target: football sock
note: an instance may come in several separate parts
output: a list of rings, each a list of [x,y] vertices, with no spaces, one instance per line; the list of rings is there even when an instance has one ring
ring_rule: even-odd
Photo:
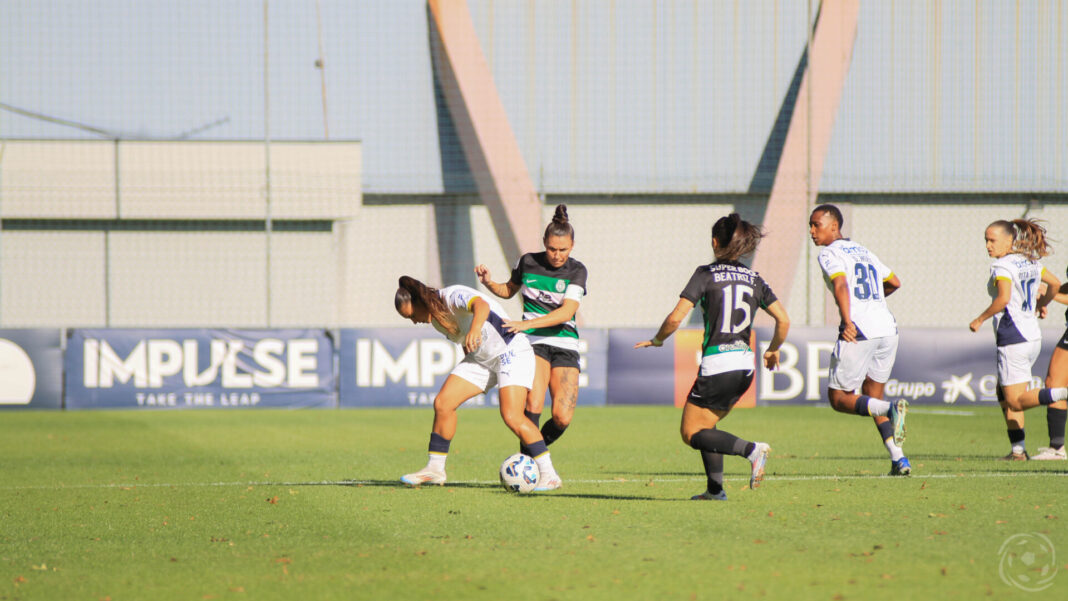
[[[1010,443],[1012,452],[1018,454],[1024,453],[1026,448],[1025,439],[1025,433],[1024,429],[1020,429],[1016,430],[1012,429],[1007,429],[1007,433]]]
[[[718,453],[713,453],[705,451],[701,451],[701,455],[707,478],[707,491],[712,494],[717,494],[723,490],[723,455]]]
[[[558,477],[553,466],[551,459],[551,455],[543,440],[529,445],[533,457],[538,466],[541,477],[545,478]]]
[[[429,457],[427,466],[436,470],[442,471],[444,469],[451,441],[443,437],[436,433],[431,433],[428,453]]]
[[[739,438],[727,432],[713,428],[702,430],[691,437],[690,446],[698,450],[723,454],[747,456],[753,452],[754,444]]]
[[[892,460],[896,461],[904,457],[901,447],[895,444],[893,436],[893,425],[891,421],[887,421],[877,424],[877,428],[885,446]]]
[[[1065,427],[1068,420],[1068,409],[1056,409],[1048,406],[1047,411],[1047,423],[1050,440],[1050,448],[1059,449],[1063,447],[1065,443]]]
[[[886,416],[890,408],[890,403],[884,400],[861,394],[855,402],[854,411],[857,415],[866,416]]]
[[[554,419],[550,419],[541,427],[541,432],[546,444],[550,445],[562,436],[567,427],[566,426],[562,427],[558,425]]]
[[[1068,399],[1068,388],[1046,388],[1040,390],[1038,394],[1039,404],[1048,406],[1057,401]]]
[[[538,427],[539,425],[541,414],[533,412],[528,410],[524,410],[524,413],[528,420],[533,423],[535,427]],[[519,449],[521,453],[532,456],[532,454],[527,446],[523,444],[520,439],[520,444]]]

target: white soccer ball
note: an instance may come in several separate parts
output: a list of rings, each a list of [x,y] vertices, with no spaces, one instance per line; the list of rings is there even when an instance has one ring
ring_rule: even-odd
[[[499,472],[501,484],[510,492],[525,493],[533,491],[536,487],[541,476],[536,462],[529,456],[521,453],[517,453],[507,458],[501,465]]]

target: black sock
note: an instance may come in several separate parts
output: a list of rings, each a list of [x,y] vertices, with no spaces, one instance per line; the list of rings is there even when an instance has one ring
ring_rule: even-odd
[[[448,454],[451,442],[438,434],[432,432],[430,438],[429,447],[428,451],[431,453]]]
[[[877,424],[877,428],[879,432],[882,441],[885,443],[886,440],[893,438],[894,430],[892,421],[888,420]]]
[[[868,403],[871,398],[865,395],[860,395],[855,403],[854,409],[854,413],[858,415],[865,416],[871,416],[868,408]]]
[[[541,427],[541,432],[547,445],[550,445],[562,436],[567,427],[560,427],[554,419],[550,419]]]
[[[1007,434],[1011,445],[1017,445],[1021,443],[1025,440],[1025,432],[1022,428],[1017,430],[1011,429],[1007,429]]]
[[[690,446],[698,450],[728,455],[736,455],[745,457],[752,453],[755,445],[732,434],[718,429],[713,428],[702,430],[691,437]]]
[[[526,416],[537,428],[540,424],[540,420],[541,414],[540,412],[536,413],[528,410],[523,410]]]
[[[1051,391],[1049,388],[1044,388],[1038,391],[1038,395],[1039,405],[1049,406],[1054,402],[1052,398]]]
[[[723,455],[718,453],[713,453],[705,451],[701,451],[701,455],[707,478],[707,489],[710,494],[719,494],[723,489]]]
[[[1052,407],[1047,407],[1047,423],[1051,448],[1058,449],[1064,446],[1065,442],[1065,435],[1066,421],[1068,421],[1068,409],[1056,409]]]

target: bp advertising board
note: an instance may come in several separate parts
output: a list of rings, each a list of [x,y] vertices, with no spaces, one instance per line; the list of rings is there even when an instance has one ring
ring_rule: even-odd
[[[996,389],[997,382],[996,355],[993,333],[988,327],[976,333],[962,328],[907,328],[900,330],[898,350],[894,366],[884,392],[886,398],[905,398],[911,403],[941,405],[997,404]],[[778,370],[770,371],[760,365],[757,383],[758,405],[786,404],[825,403],[829,361],[837,336],[836,329],[793,327],[780,353],[781,364]],[[1061,330],[1044,329],[1042,351],[1032,370],[1034,386],[1042,386],[1050,357],[1060,337]],[[757,335],[760,354],[766,349],[772,334],[771,328],[758,328]]]

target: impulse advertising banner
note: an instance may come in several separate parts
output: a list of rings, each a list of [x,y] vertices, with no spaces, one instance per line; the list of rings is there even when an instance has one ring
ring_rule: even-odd
[[[336,407],[334,344],[324,329],[238,330],[214,329],[78,329],[72,331],[65,354],[66,387],[65,400],[67,409],[112,408],[176,409],[193,408],[237,409],[257,407]]]
[[[453,368],[464,356],[463,349],[428,327],[366,328],[341,330],[339,346],[339,402],[342,407],[405,407],[432,406],[436,394]],[[581,406],[605,405],[606,396],[607,354],[607,334],[605,330],[582,329],[580,343],[580,389],[577,402]],[[500,403],[495,388],[466,402],[464,407],[487,406],[497,407]]]
[[[62,403],[61,385],[63,380],[62,369],[61,333],[60,329],[0,329],[0,410],[10,408],[59,409]]]
[[[992,329],[988,327],[974,333],[962,328],[902,329],[899,335],[899,346],[894,367],[885,389],[886,398],[906,398],[910,403],[944,405],[996,405],[996,351]],[[780,354],[781,367],[772,373],[761,366],[757,382],[757,397],[759,405],[794,404],[818,404],[827,402],[826,386],[829,361],[837,335],[837,329],[792,327]],[[1041,353],[1032,370],[1034,386],[1042,386],[1050,357],[1063,331],[1045,329]],[[760,353],[766,348],[772,333],[771,328],[756,328]]]

